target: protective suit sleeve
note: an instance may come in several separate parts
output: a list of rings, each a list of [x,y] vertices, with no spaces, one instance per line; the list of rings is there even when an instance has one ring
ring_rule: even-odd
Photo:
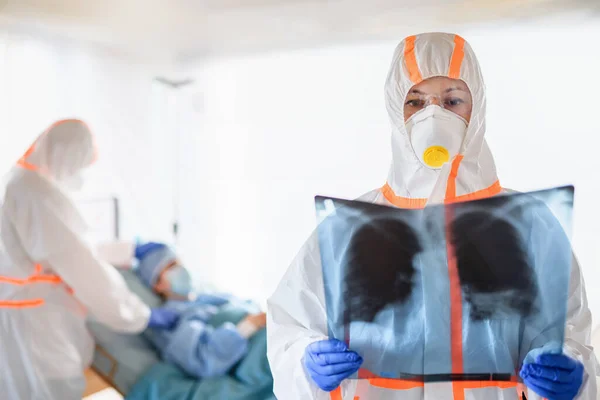
[[[197,319],[181,320],[177,327],[171,333],[166,333],[169,337],[165,347],[161,349],[164,360],[175,364],[194,377],[201,378],[223,376],[247,353],[248,341],[240,335],[233,324],[227,322],[216,329]]]
[[[306,347],[311,343],[328,338],[326,310],[320,256],[318,245],[317,233],[315,232],[304,246],[288,270],[274,293],[268,300],[267,322],[268,358],[274,378],[274,392],[277,398],[302,400],[306,399],[329,400],[331,395],[317,387],[305,370],[303,359]],[[341,383],[343,395],[349,391],[351,385],[355,385],[354,381],[346,380]]]
[[[539,225],[536,230],[538,238],[547,238],[546,244],[540,247],[541,251],[536,255],[542,263],[551,263],[568,257],[572,257],[567,303],[563,350],[566,355],[582,363],[584,367],[584,379],[577,400],[597,400],[597,384],[596,377],[600,369],[591,344],[591,332],[592,316],[588,306],[584,280],[578,262],[573,254],[564,254],[565,248],[570,249],[570,244],[558,222],[552,215],[542,213],[537,221]],[[528,353],[524,362],[532,362],[535,357],[544,352],[545,336],[549,328],[538,329],[535,336],[525,334],[528,345],[525,349]]]
[[[150,314],[150,309],[127,286],[123,278],[115,268],[99,260],[92,249],[77,230],[74,225],[70,225],[68,215],[64,215],[64,209],[50,199],[26,199],[17,211],[14,224],[21,240],[28,252],[31,259],[58,274],[67,285],[73,290],[74,294],[95,318],[101,323],[116,331],[126,333],[140,333],[146,328]]]
[[[564,350],[565,354],[572,358],[580,361],[584,366],[585,373],[582,387],[576,400],[596,400],[598,390],[596,377],[600,372],[600,368],[593,349],[590,344],[591,342],[591,332],[592,316],[588,306],[584,280],[577,260],[573,257],[569,289],[569,296],[567,304],[567,318],[565,334]]]

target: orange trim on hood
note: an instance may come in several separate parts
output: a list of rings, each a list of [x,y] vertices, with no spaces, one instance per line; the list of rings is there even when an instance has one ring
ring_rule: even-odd
[[[90,164],[94,164],[97,160],[98,156],[98,151],[94,135],[88,125],[83,121],[79,119],[64,119],[55,122],[42,133],[27,150],[23,155],[17,162],[16,165],[22,168],[33,171],[40,171],[44,170],[41,167],[28,162],[27,159],[35,150],[36,145],[42,136],[46,134],[51,130],[65,123],[72,122],[79,123],[83,125],[87,128],[90,133],[92,137],[93,147],[93,153],[92,160]]]
[[[404,53],[406,68],[407,68],[409,77],[414,84],[418,84],[423,80],[418,64],[416,57],[415,50],[415,46],[416,36],[410,36],[405,39]]]
[[[460,77],[461,68],[465,53],[464,54],[465,39],[456,34],[454,40],[455,45],[454,49],[449,66],[448,77],[454,79],[459,79]]]

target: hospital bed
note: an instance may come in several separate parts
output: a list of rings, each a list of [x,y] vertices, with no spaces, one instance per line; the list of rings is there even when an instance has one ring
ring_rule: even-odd
[[[133,400],[161,400],[165,399],[178,400],[182,399],[195,400],[219,399],[242,400],[275,400],[272,390],[272,376],[266,356],[266,330],[261,330],[249,339],[247,352],[243,359],[232,368],[227,375],[211,378],[198,379],[187,375],[180,369],[168,363],[161,362],[158,355],[144,335],[128,335],[116,333],[97,323],[89,322],[89,328],[97,343],[92,367],[95,373],[121,393],[128,396]],[[108,254],[102,246],[96,246],[102,258],[116,266],[130,264],[131,250],[118,238],[118,201],[109,198],[108,204],[96,201],[94,206],[88,205],[88,209],[84,216],[89,220],[88,215],[96,219],[95,223],[105,222],[102,231],[97,231],[94,239],[96,243],[103,242],[114,250]],[[230,302],[220,308],[208,323],[216,327],[225,322],[238,323],[251,309],[258,310],[258,306],[250,302]],[[131,290],[139,296],[149,307],[159,307],[163,301],[141,282],[133,270],[126,268],[117,268]],[[214,293],[216,289],[210,285],[195,288],[201,293]],[[106,223],[111,220],[116,227]]]
[[[151,367],[159,362],[159,356],[146,338],[141,335],[132,335],[118,334],[99,324],[91,322],[89,327],[96,341],[96,349],[92,367],[96,373],[121,393],[126,395],[132,387]],[[130,288],[152,307],[160,305],[160,300],[147,290],[131,270],[120,270]]]
[[[90,323],[90,328],[97,342],[97,348],[93,363],[93,370],[122,394],[133,400],[161,400],[165,399],[212,400],[228,399],[233,400],[275,400],[272,390],[273,381],[266,355],[266,330],[261,330],[249,339],[247,352],[243,359],[233,367],[227,375],[211,378],[198,379],[188,375],[174,365],[160,361],[158,356],[144,335],[126,335],[115,333],[98,324]],[[238,323],[245,316],[249,309],[255,309],[256,305],[246,302],[240,303],[232,302],[222,306],[209,322],[214,328],[225,322]],[[120,270],[130,288],[150,306],[154,307],[160,305],[160,299],[142,284],[132,270]]]
[[[96,341],[96,349],[92,365],[93,373],[89,373],[88,381],[98,380],[98,376],[123,395],[129,392],[134,383],[155,364],[159,362],[159,357],[146,338],[141,335],[126,335],[113,332],[98,323],[90,322],[88,326]],[[118,198],[108,196],[89,199],[77,199],[78,206],[91,228],[89,240],[94,243],[110,242],[120,239],[120,210]],[[142,284],[131,270],[119,269],[129,287],[144,300],[150,307],[160,305],[160,300]],[[88,383],[92,386],[97,386],[101,389],[101,385]]]

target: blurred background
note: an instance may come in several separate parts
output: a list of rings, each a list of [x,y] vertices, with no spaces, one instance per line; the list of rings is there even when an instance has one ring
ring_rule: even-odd
[[[383,86],[394,48],[404,36],[425,31],[453,31],[465,37],[478,53],[488,88],[488,140],[495,156],[502,185],[522,192],[570,183],[577,187],[573,240],[587,283],[590,306],[597,317],[600,312],[600,244],[600,186],[598,175],[600,136],[597,101],[600,90],[600,3],[596,0],[192,0],[0,0],[0,168],[7,172],[38,135],[55,120],[71,116],[86,120],[95,132],[100,152],[99,162],[91,169],[82,199],[118,204],[119,238],[164,240],[175,245],[198,282],[209,282],[234,293],[264,302],[315,225],[313,197],[317,194],[354,198],[385,183],[390,161],[390,128],[384,105]],[[106,236],[114,233],[112,209],[97,213],[92,224],[108,226]]]

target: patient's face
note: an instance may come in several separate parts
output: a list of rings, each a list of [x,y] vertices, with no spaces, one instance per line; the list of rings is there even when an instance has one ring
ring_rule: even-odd
[[[153,289],[159,295],[167,300],[188,300],[191,290],[191,279],[186,269],[176,260],[168,266],[161,272]]]
[[[166,276],[165,272],[169,270],[173,266],[168,266],[170,267],[165,268],[160,274],[156,284],[155,284],[154,288],[153,288],[156,293],[163,296],[166,296],[170,290],[170,284],[166,278]]]

